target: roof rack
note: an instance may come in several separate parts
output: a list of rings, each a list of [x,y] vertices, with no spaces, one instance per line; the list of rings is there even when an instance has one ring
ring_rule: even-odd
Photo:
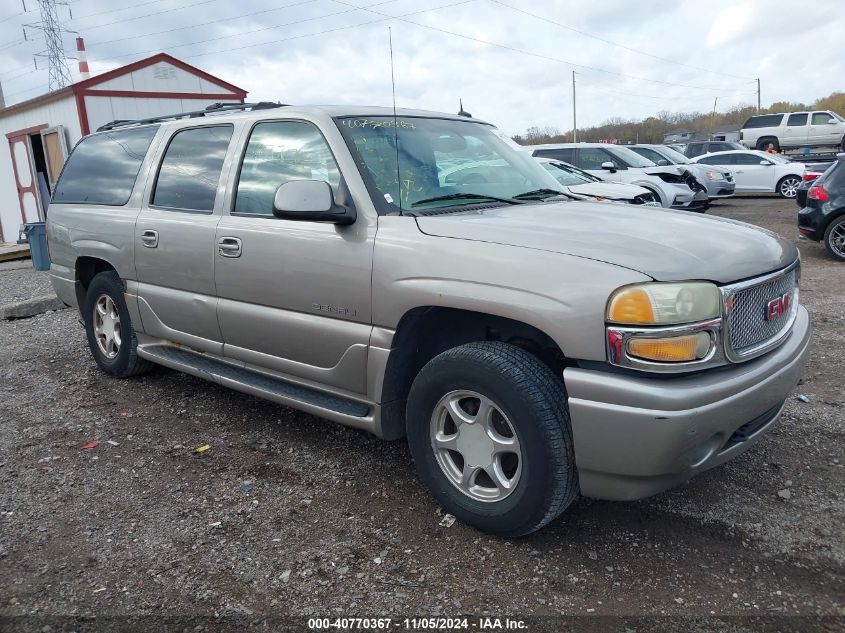
[[[141,125],[185,118],[195,118],[227,111],[260,110],[273,108],[284,107],[288,105],[276,102],[263,101],[255,103],[232,103],[226,104],[219,102],[209,105],[205,109],[158,116],[145,119],[131,120],[114,120],[97,128],[97,132],[105,131],[135,125]]]

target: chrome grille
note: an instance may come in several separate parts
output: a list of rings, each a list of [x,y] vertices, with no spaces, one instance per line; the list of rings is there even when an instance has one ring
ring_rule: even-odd
[[[732,307],[726,307],[730,351],[736,356],[740,357],[766,343],[775,339],[789,326],[794,318],[798,298],[795,292],[797,276],[797,268],[793,268],[755,285],[743,288],[741,285],[727,297],[728,306],[732,303]],[[771,320],[767,319],[767,314],[769,302],[787,293],[792,293],[792,305],[790,309]]]

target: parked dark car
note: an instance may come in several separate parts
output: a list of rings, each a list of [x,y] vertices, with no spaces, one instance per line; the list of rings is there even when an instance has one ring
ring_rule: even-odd
[[[809,190],[818,178],[822,176],[827,169],[835,163],[827,163],[820,167],[814,167],[812,168],[808,165],[796,193],[796,202],[799,208],[803,208],[806,206],[807,194]]]
[[[798,212],[798,226],[800,233],[811,240],[823,242],[829,253],[838,260],[845,262],[845,153],[842,153],[828,170],[814,181],[807,193],[807,205]]]
[[[703,154],[726,151],[737,150],[742,150],[747,149],[738,142],[716,141],[694,141],[687,144],[683,153],[688,158],[692,158]]]

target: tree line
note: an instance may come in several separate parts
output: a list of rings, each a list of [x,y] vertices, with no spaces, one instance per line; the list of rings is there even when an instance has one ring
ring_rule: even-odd
[[[682,113],[663,111],[641,120],[613,117],[598,125],[578,130],[578,140],[584,142],[598,142],[607,139],[615,139],[620,143],[663,143],[663,134],[676,129],[686,129],[708,134],[715,128],[730,124],[739,127],[751,116],[758,113],[755,105],[738,105],[725,112],[709,113],[702,112]],[[830,110],[842,115],[845,111],[845,92],[835,92],[810,104],[783,101],[772,103],[769,107],[761,109],[760,113],[770,113],[815,110]],[[527,129],[524,133],[513,137],[515,141],[521,144],[560,143],[574,142],[572,130],[564,132],[553,126],[534,126]]]

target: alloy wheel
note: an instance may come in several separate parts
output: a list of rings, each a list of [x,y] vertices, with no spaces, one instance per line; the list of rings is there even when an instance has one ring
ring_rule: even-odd
[[[431,446],[440,469],[450,482],[465,495],[477,501],[494,502],[503,500],[513,492],[520,478],[523,458],[520,442],[513,426],[498,404],[491,399],[474,391],[462,390],[447,393],[436,405],[432,414],[430,425]]]
[[[828,245],[835,255],[841,258],[845,259],[845,222],[841,222],[832,228],[828,238]]]
[[[782,181],[780,188],[780,194],[787,198],[792,198],[796,197],[798,188],[800,184],[800,179],[796,178],[787,178]]]
[[[115,303],[109,295],[103,294],[96,301],[93,312],[93,328],[96,342],[101,353],[108,359],[114,359],[119,354],[121,343],[120,316]]]

